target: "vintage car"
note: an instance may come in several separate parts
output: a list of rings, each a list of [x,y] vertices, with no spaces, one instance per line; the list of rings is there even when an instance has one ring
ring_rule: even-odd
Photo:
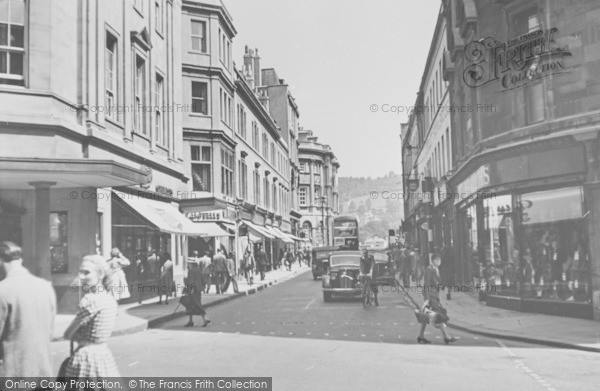
[[[374,256],[377,279],[376,278],[377,285],[386,285],[395,286],[396,282],[395,275],[395,269],[393,261],[390,258],[387,250],[383,248],[379,249],[368,249],[370,255]]]
[[[361,251],[333,251],[329,258],[329,267],[327,271],[323,276],[322,284],[323,298],[325,302],[329,302],[333,295],[350,296],[355,296],[362,295],[362,285],[359,278],[360,272]]]
[[[311,263],[313,279],[315,280],[319,277],[323,275],[329,266],[329,258],[333,252],[339,249],[337,246],[329,246],[327,247],[319,247],[313,248],[312,253],[312,263]]]

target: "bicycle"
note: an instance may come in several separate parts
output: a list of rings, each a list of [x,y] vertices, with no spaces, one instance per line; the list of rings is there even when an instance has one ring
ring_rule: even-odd
[[[375,295],[371,285],[372,280],[369,275],[362,275],[363,283],[363,288],[362,297],[363,307],[366,309],[367,305],[372,306],[375,301]]]

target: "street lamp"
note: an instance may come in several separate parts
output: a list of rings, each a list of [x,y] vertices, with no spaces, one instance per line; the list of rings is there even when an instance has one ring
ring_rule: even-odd
[[[235,235],[234,239],[235,243],[235,257],[234,261],[236,273],[239,270],[238,259],[241,253],[240,252],[239,226],[241,221],[241,212],[244,200],[240,198],[236,198],[235,207]]]
[[[327,200],[327,196],[319,196],[315,197],[315,201],[321,201],[321,207],[322,217],[321,221],[322,235],[322,241],[327,247],[329,244],[328,221],[326,221],[324,212],[325,210],[325,204]],[[325,229],[327,229],[327,234],[325,233]],[[326,238],[326,234],[327,236],[327,241]]]

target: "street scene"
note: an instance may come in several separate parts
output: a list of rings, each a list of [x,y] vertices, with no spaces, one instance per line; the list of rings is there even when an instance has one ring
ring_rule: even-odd
[[[431,390],[596,390],[600,381],[600,19],[598,0],[383,0],[371,3],[354,0],[0,0],[0,390]]]

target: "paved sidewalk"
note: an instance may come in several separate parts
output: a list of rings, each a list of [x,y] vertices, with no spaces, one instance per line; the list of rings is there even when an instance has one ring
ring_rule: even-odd
[[[441,294],[442,305],[447,309],[450,317],[449,327],[474,334],[551,346],[589,351],[600,352],[600,322],[588,320],[514,311],[488,306],[478,300],[476,296],[465,293],[453,293],[451,299],[447,301],[445,293]],[[407,295],[419,309],[423,303],[423,297],[414,290]]]
[[[114,331],[113,336],[138,332],[175,318],[185,316],[185,309],[179,305],[180,292],[177,297],[171,298],[168,304],[158,304],[158,296],[141,302],[142,304],[135,303],[119,305],[119,311]],[[266,273],[264,281],[260,281],[260,275],[254,275],[254,283],[249,286],[243,278],[238,281],[239,293],[234,293],[231,283],[226,293],[217,295],[214,286],[211,286],[211,293],[202,295],[202,302],[206,308],[263,290],[270,286],[290,279],[312,269],[304,264],[300,267],[296,263],[290,271],[280,269],[272,271]],[[74,315],[57,315],[54,326],[53,340],[61,340],[65,330],[74,318]]]

